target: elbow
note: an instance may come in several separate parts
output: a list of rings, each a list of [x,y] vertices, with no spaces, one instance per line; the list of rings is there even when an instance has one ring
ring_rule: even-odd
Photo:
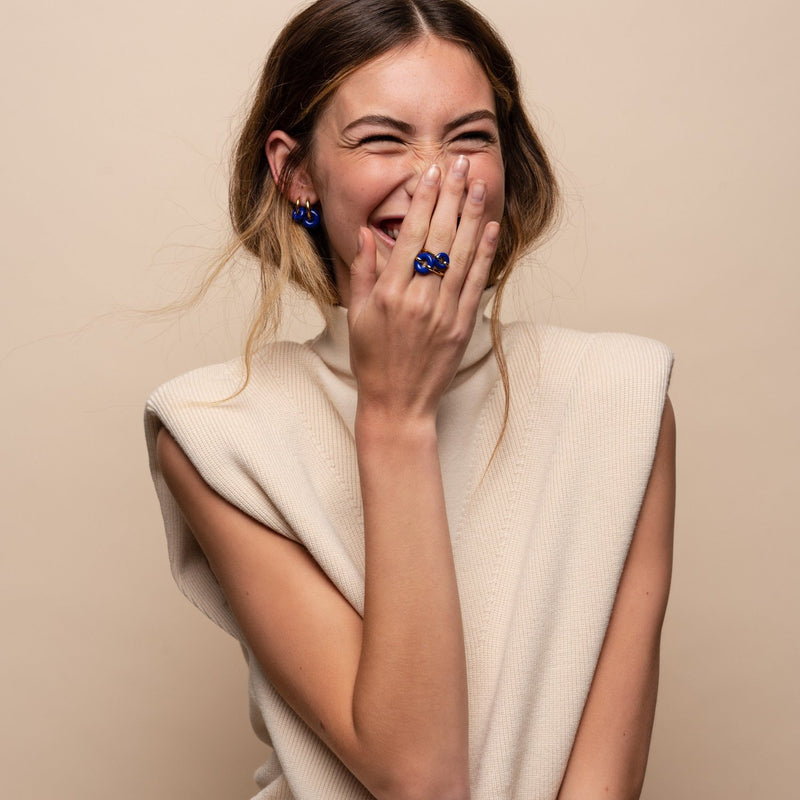
[[[437,782],[427,782],[416,780],[405,781],[384,793],[376,795],[377,800],[470,800],[469,786],[461,783],[454,783],[444,786]]]
[[[453,726],[451,730],[430,730],[422,726],[402,726],[394,725],[389,730],[372,728],[366,736],[359,728],[355,730],[355,757],[351,760],[343,759],[355,775],[376,800],[470,800],[470,768],[468,735],[466,726]]]
[[[470,794],[468,772],[467,768],[443,769],[441,764],[422,764],[418,763],[408,764],[406,769],[397,769],[385,777],[384,785],[374,795],[379,800],[469,800]]]

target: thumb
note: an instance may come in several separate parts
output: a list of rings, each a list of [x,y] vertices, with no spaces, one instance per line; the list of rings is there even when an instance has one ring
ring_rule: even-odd
[[[358,250],[350,268],[350,286],[349,315],[351,322],[358,317],[371,292],[376,280],[376,245],[372,233],[366,227],[360,227],[358,237]]]

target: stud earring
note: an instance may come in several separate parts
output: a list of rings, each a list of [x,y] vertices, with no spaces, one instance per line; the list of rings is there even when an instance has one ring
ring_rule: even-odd
[[[301,202],[299,197],[296,202],[291,215],[293,220],[308,229],[316,228],[320,224],[321,218],[320,213],[311,207],[310,201],[306,201],[305,206],[301,206]]]

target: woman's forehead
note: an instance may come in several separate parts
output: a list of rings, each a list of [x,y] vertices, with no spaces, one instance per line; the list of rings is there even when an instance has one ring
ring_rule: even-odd
[[[397,48],[361,66],[345,79],[333,95],[325,113],[337,127],[346,126],[359,117],[368,115],[389,116],[400,119],[434,114],[437,118],[457,117],[478,110],[495,111],[494,92],[482,67],[472,53],[463,46],[434,37],[427,37],[405,46]]]

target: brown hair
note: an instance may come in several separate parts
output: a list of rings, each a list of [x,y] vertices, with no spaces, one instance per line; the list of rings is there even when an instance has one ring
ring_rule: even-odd
[[[500,299],[514,263],[539,240],[552,223],[558,204],[558,188],[549,160],[523,108],[515,64],[503,41],[478,11],[462,0],[318,0],[294,16],[279,34],[266,60],[253,104],[235,149],[229,194],[230,212],[236,239],[226,257],[244,247],[260,264],[261,293],[259,307],[248,338],[245,359],[248,380],[251,355],[263,337],[274,332],[279,317],[281,292],[288,282],[306,291],[322,310],[339,302],[325,238],[291,222],[289,203],[281,191],[290,184],[294,171],[309,158],[316,121],[335,90],[354,70],[381,55],[428,35],[461,45],[477,57],[495,93],[501,149],[505,167],[505,210],[496,257],[488,280],[499,287],[492,315],[493,342],[506,392],[506,415],[508,408],[508,377],[499,335]],[[266,138],[274,130],[282,130],[298,141],[275,185],[265,153]]]

